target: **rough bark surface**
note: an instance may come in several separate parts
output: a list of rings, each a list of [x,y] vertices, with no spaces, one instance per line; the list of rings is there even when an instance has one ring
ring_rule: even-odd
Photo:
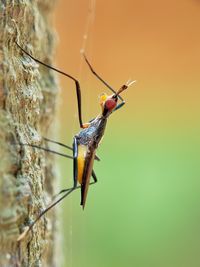
[[[55,260],[53,245],[55,246],[53,230],[55,227],[47,217],[40,220],[34,227],[24,240],[19,243],[16,241],[19,235],[24,229],[45,207],[48,202],[50,202],[53,189],[53,182],[55,178],[52,160],[52,156],[46,154],[42,151],[31,147],[19,145],[19,143],[41,145],[42,141],[41,136],[48,136],[49,129],[55,110],[55,101],[57,90],[57,85],[54,77],[54,73],[48,69],[40,66],[21,51],[14,43],[15,39],[26,50],[33,55],[44,62],[51,64],[54,44],[54,33],[52,32],[51,15],[54,5],[54,0],[37,0],[33,1],[25,0],[0,0],[0,267],[19,266],[60,266]],[[54,215],[50,212],[51,217]]]

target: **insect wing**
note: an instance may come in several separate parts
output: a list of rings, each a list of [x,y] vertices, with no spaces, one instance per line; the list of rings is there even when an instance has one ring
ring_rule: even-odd
[[[93,153],[87,153],[87,155],[85,159],[85,163],[83,175],[82,179],[81,190],[81,205],[83,206],[83,210],[84,209],[86,201],[90,179],[92,172],[94,161],[95,155],[95,151],[91,152]]]

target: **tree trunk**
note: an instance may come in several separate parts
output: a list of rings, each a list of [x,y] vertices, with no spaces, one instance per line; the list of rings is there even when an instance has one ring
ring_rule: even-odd
[[[54,5],[54,0],[39,0],[35,1],[23,0],[0,0],[0,263],[0,267],[19,266],[60,266],[55,260],[54,250],[55,242],[55,225],[49,220],[42,218],[21,242],[17,242],[18,235],[35,219],[51,200],[50,196],[53,194],[53,185],[55,177],[53,158],[43,151],[32,147],[21,145],[26,144],[45,145],[41,137],[46,136],[50,129],[50,125],[55,112],[55,100],[57,92],[57,86],[53,71],[40,66],[18,48],[15,44],[15,40],[27,51],[42,61],[51,64],[54,44],[54,36],[51,23],[51,15]],[[50,211],[51,219],[54,214]]]

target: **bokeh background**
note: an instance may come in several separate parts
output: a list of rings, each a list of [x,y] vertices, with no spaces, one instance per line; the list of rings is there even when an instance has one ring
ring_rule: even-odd
[[[83,212],[80,206],[80,192],[75,192],[61,205],[62,211],[58,220],[62,220],[63,232],[59,250],[63,258],[63,267],[119,267],[124,266],[151,267],[200,267],[200,261],[200,156],[200,104],[200,1],[196,0],[141,1],[137,0],[95,0],[59,0],[56,7],[55,22],[58,35],[57,56],[57,66],[79,79],[82,87],[83,109],[84,121],[88,121],[100,112],[98,97],[102,92],[110,92],[90,72],[79,51],[84,48],[89,59],[97,72],[115,88],[118,88],[130,78],[138,80],[136,84],[123,94],[126,101],[125,107],[117,112],[110,118],[103,141],[98,151],[101,162],[95,162],[95,169],[99,182],[90,188],[86,207]],[[79,129],[77,114],[77,107],[74,84],[66,78],[60,77],[61,89],[58,109],[60,126],[58,140],[71,145],[73,136]],[[62,182],[62,187],[69,187],[72,179],[72,163],[65,159],[60,159]]]

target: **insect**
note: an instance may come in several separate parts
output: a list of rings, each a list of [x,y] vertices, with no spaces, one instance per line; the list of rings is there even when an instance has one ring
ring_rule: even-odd
[[[97,178],[95,173],[93,169],[94,160],[99,160],[96,154],[96,151],[101,140],[103,136],[109,116],[114,112],[121,108],[125,103],[123,99],[120,94],[136,81],[130,81],[130,80],[116,91],[105,81],[96,73],[84,53],[83,55],[85,60],[92,73],[113,93],[111,95],[103,94],[100,97],[101,114],[87,123],[83,123],[82,119],[81,102],[81,92],[80,85],[77,79],[72,76],[41,61],[34,57],[26,51],[16,42],[16,44],[20,49],[24,53],[38,63],[55,71],[69,78],[75,82],[76,94],[77,98],[78,110],[78,117],[81,131],[73,137],[73,146],[71,147],[55,141],[45,138],[44,140],[55,143],[59,145],[63,146],[73,151],[73,157],[68,155],[63,154],[49,149],[34,145],[30,145],[30,146],[45,150],[65,157],[73,159],[73,187],[66,189],[62,190],[59,194],[65,194],[54,202],[44,210],[26,230],[22,233],[18,239],[19,241],[25,236],[27,232],[31,230],[35,223],[48,211],[71,193],[75,190],[79,188],[81,189],[81,201],[80,203],[84,210],[86,202],[89,185],[93,184],[97,182]],[[91,176],[93,178],[93,182],[90,181]],[[117,101],[120,100],[120,103]]]

